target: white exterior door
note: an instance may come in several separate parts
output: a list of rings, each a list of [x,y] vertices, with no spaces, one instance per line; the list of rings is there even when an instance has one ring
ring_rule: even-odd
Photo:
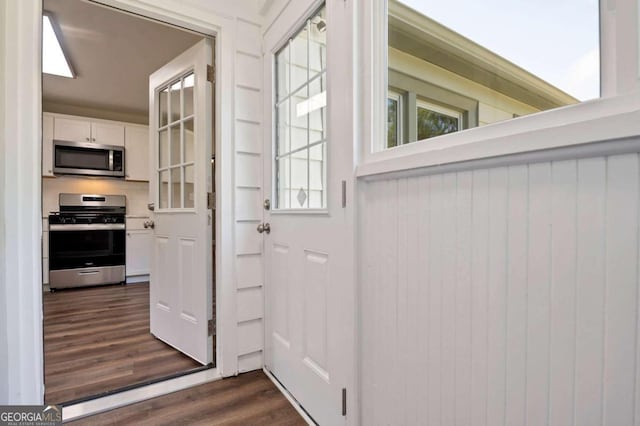
[[[265,261],[266,366],[297,400],[316,422],[323,425],[345,424],[342,405],[343,391],[347,386],[352,354],[350,297],[345,297],[352,279],[351,237],[349,231],[348,209],[343,206],[342,180],[350,180],[352,152],[351,137],[339,134],[339,109],[330,110],[332,96],[337,95],[339,72],[334,75],[327,67],[327,37],[332,24],[327,25],[327,11],[330,21],[331,11],[323,7],[309,18],[300,30],[283,45],[277,46],[268,62],[275,60],[275,66],[265,65],[265,69],[274,69],[275,92],[270,110],[275,128],[272,137],[265,138],[265,188],[271,188],[271,208],[265,211],[265,224],[261,224],[258,230],[263,232]],[[328,121],[337,125],[328,127]]]
[[[153,241],[150,283],[150,326],[152,334],[203,364],[213,362],[212,338],[208,331],[208,322],[212,316],[212,211],[208,209],[207,194],[211,191],[212,121],[212,83],[207,80],[207,66],[212,64],[212,45],[210,40],[204,39],[149,76],[151,149],[150,198],[156,207],[152,213]]]

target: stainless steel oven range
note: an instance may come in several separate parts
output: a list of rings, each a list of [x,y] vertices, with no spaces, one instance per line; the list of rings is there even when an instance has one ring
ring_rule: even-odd
[[[124,283],[126,278],[125,263],[125,233],[126,196],[122,195],[102,195],[68,194],[59,194],[59,212],[52,213],[49,217],[49,285],[52,291],[56,289],[118,283]]]

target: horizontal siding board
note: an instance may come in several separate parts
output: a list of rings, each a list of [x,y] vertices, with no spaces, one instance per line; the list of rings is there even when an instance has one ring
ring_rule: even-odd
[[[238,367],[239,373],[243,373],[256,370],[261,369],[263,365],[263,351],[257,351],[249,354],[238,356]]]
[[[259,351],[261,351],[263,347],[263,320],[251,320],[253,321],[240,322],[238,325],[238,355],[240,356]]]
[[[263,291],[262,287],[253,287],[255,288],[250,288],[239,290],[237,294],[237,314],[238,322],[242,322],[264,318],[264,312]]]

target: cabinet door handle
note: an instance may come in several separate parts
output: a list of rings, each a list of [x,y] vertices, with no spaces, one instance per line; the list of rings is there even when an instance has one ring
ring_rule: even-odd
[[[86,137],[86,141],[90,141],[90,138],[88,137]]]

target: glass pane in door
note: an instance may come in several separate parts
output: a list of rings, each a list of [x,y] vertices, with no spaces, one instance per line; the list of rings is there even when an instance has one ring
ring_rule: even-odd
[[[171,206],[172,209],[181,208],[182,206],[182,184],[181,167],[177,167],[171,169]]]
[[[277,92],[274,107],[276,131],[276,144],[274,154],[275,209],[326,209],[326,185],[327,115],[326,36],[327,26],[324,7],[305,22],[287,44],[276,53],[275,79]]]
[[[194,124],[195,96],[194,92],[195,76],[193,71],[189,71],[179,78],[169,83],[158,91],[159,113],[158,122],[159,126],[158,135],[158,161],[156,171],[158,178],[158,202],[159,210],[170,209],[194,208],[195,185],[195,143]]]
[[[159,186],[159,205],[160,209],[168,209],[169,187],[169,174],[168,170],[164,170],[159,172],[159,180],[158,178]]]
[[[194,86],[195,80],[194,75],[195,74],[191,73],[185,77],[183,81],[183,113],[182,118],[184,118],[193,115],[194,111]]]

